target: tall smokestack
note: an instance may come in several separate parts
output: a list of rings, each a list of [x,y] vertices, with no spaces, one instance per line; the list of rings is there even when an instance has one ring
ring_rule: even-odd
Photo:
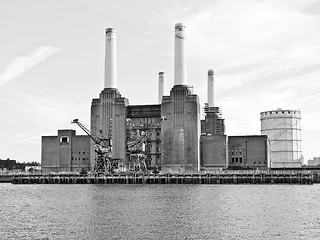
[[[208,72],[208,84],[207,88],[208,92],[208,107],[214,107],[215,103],[215,99],[213,98],[215,98],[214,89],[214,71],[211,69],[209,69]]]
[[[185,37],[184,30],[185,26],[181,23],[176,23],[175,26],[175,43],[174,50],[175,48],[174,63],[174,85],[187,85],[186,72],[185,45]]]
[[[159,72],[159,86],[158,99],[158,103],[161,104],[162,100],[162,96],[164,96],[166,83],[165,81],[166,75],[164,72]]]
[[[117,88],[117,65],[116,44],[116,31],[112,28],[108,28],[106,29],[105,50],[105,81],[104,88]]]

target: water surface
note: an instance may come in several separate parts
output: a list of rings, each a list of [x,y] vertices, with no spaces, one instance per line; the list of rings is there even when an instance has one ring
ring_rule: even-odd
[[[0,239],[149,239],[320,239],[320,213],[318,205],[320,197],[320,185],[151,185],[14,185],[2,183],[0,187]]]

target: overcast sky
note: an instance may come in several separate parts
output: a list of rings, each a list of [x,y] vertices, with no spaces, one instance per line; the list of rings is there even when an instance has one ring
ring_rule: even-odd
[[[98,97],[103,88],[104,80],[104,53],[105,29],[111,27],[117,30],[118,78],[118,89],[124,97],[129,99],[130,104],[157,104],[158,73],[162,71],[167,73],[167,95],[173,85],[173,68],[174,24],[180,22],[186,26],[187,77],[188,84],[194,86],[194,93],[199,95],[202,108],[207,99],[206,90],[208,69],[214,69],[216,86],[216,104],[221,107],[227,130],[227,135],[243,135],[260,134],[260,112],[279,108],[296,110],[300,108],[302,116],[302,151],[306,160],[320,155],[320,2],[315,0],[215,0],[202,1],[194,0],[164,0],[158,1],[144,0],[55,0],[0,0],[0,159],[10,158],[22,161],[41,161],[41,136],[57,135],[57,129],[75,129],[79,135],[85,134],[78,127],[70,124],[72,119],[79,118],[89,129],[91,100]]]

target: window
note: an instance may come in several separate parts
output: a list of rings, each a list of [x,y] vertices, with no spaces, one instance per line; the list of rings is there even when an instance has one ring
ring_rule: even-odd
[[[60,139],[60,143],[69,143],[69,137],[67,136],[61,136]]]

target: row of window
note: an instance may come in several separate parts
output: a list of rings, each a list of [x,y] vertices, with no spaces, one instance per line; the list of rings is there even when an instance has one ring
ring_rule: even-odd
[[[232,155],[242,155],[242,151],[233,151],[232,149],[231,154]]]
[[[231,159],[232,163],[242,163],[242,157],[232,157]]]
[[[79,162],[81,159],[80,157],[72,157],[71,160],[76,161],[78,160]],[[83,161],[84,160],[90,160],[87,158],[82,158]]]
[[[283,115],[286,111],[273,111],[275,112],[271,111],[269,112],[263,112],[262,115],[267,115],[269,113],[270,114],[274,114],[272,113],[279,114],[277,113],[282,112]],[[288,114],[292,113],[290,112],[292,111],[288,111]],[[296,111],[293,111],[294,114],[296,114]]]
[[[262,163],[260,162],[254,162],[254,165],[260,165]],[[267,162],[262,162],[264,164]]]
[[[242,146],[239,144],[231,146],[232,151],[235,150],[242,150]]]
[[[82,152],[82,154],[86,154],[86,152]],[[81,154],[81,152],[78,153]]]
[[[242,157],[232,157],[231,160],[232,163],[242,163]],[[256,165],[260,165],[261,163],[261,162],[255,162],[252,164]],[[262,162],[262,163],[263,164],[267,163],[266,162]]]

